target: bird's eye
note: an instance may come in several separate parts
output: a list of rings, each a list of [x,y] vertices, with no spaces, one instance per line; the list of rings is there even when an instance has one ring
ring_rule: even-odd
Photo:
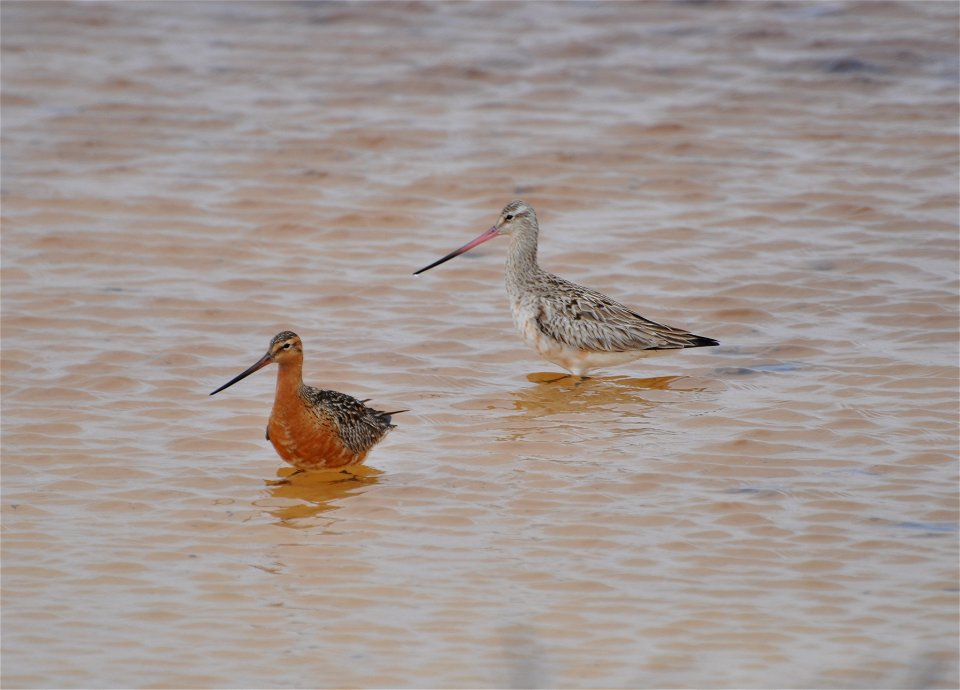
[[[509,214],[505,216],[505,220],[508,221],[509,221],[513,220],[514,216],[513,214]]]
[[[283,345],[283,349],[285,350],[289,350],[291,347],[291,343],[288,342]]]

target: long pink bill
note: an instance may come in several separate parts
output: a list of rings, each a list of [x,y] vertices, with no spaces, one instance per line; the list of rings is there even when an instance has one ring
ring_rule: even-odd
[[[427,266],[416,271],[413,275],[417,275],[430,269],[446,262],[495,237],[499,234],[499,230],[494,226],[489,229],[473,240],[456,250]]]
[[[270,353],[267,353],[253,365],[249,368],[225,384],[210,393],[211,396],[229,387],[258,370],[273,362]]]

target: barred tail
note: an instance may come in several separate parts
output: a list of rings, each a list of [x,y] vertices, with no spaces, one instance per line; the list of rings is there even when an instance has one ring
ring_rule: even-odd
[[[378,412],[378,417],[391,427],[396,427],[392,423],[392,415],[398,414],[410,411],[407,409],[388,412]]]
[[[691,334],[691,338],[683,346],[684,348],[695,347],[718,346],[719,342],[717,340],[710,338]]]

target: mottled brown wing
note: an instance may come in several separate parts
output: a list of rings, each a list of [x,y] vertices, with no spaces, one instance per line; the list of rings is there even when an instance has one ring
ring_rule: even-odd
[[[320,410],[332,418],[344,445],[358,453],[368,450],[380,440],[392,426],[389,414],[366,406],[361,401],[346,394],[335,391],[319,389],[305,385],[303,391],[311,409]]]

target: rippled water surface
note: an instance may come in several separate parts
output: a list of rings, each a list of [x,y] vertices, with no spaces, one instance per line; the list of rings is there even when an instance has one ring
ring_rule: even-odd
[[[953,3],[71,3],[2,3],[3,687],[958,687],[957,5]],[[502,283],[503,239],[418,277],[410,273],[488,228],[506,202],[520,196],[539,210],[543,266],[620,299],[648,317],[717,338],[723,346],[640,361],[577,383],[525,348],[514,332]],[[257,360],[273,334],[289,327],[305,339],[307,382],[368,398],[380,409],[410,408],[357,476],[290,473],[263,437],[275,372],[269,368],[211,399],[207,393]]]

